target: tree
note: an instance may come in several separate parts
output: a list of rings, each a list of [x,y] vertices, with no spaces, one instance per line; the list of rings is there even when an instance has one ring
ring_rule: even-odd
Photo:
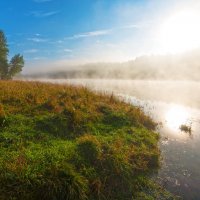
[[[18,54],[13,57],[10,61],[9,63],[7,58],[9,51],[6,38],[3,31],[0,30],[0,79],[4,79],[4,80],[8,79],[12,79],[13,76],[18,73],[22,71],[22,69],[24,66],[24,60],[22,55]]]

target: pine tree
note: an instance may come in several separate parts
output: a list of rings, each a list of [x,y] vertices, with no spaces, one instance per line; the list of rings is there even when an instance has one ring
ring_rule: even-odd
[[[9,63],[7,58],[9,51],[6,38],[4,32],[0,30],[0,79],[12,79],[13,76],[18,73],[21,72],[24,65],[24,61],[23,56],[22,56],[19,54],[15,55],[11,60]]]

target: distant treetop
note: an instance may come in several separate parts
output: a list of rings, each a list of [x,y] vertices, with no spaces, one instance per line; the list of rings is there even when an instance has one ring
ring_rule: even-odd
[[[22,55],[18,54],[11,58],[10,63],[8,60],[8,55],[9,51],[6,38],[4,33],[1,29],[0,31],[0,78],[1,80],[5,80],[12,79],[14,75],[22,71],[22,69],[24,66],[24,60]]]

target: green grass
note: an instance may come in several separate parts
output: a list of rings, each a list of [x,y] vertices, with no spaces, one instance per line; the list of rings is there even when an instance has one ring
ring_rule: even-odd
[[[46,200],[82,200],[86,199],[93,200],[97,199],[104,200],[123,200],[136,199],[140,200],[163,199],[173,199],[173,196],[155,183],[150,178],[152,173],[158,169],[160,153],[158,146],[159,135],[154,131],[156,124],[138,108],[119,100],[112,95],[96,94],[85,88],[81,87],[57,85],[34,82],[4,81],[0,81],[0,195],[0,199],[33,200],[37,199]]]

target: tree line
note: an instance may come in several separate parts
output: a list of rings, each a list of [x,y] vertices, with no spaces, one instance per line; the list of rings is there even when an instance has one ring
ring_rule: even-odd
[[[22,69],[24,66],[24,60],[22,55],[18,54],[12,57],[10,61],[8,59],[9,49],[7,44],[7,40],[3,31],[1,29],[0,31],[0,79],[3,80],[7,80],[12,79],[14,75],[22,71]]]

